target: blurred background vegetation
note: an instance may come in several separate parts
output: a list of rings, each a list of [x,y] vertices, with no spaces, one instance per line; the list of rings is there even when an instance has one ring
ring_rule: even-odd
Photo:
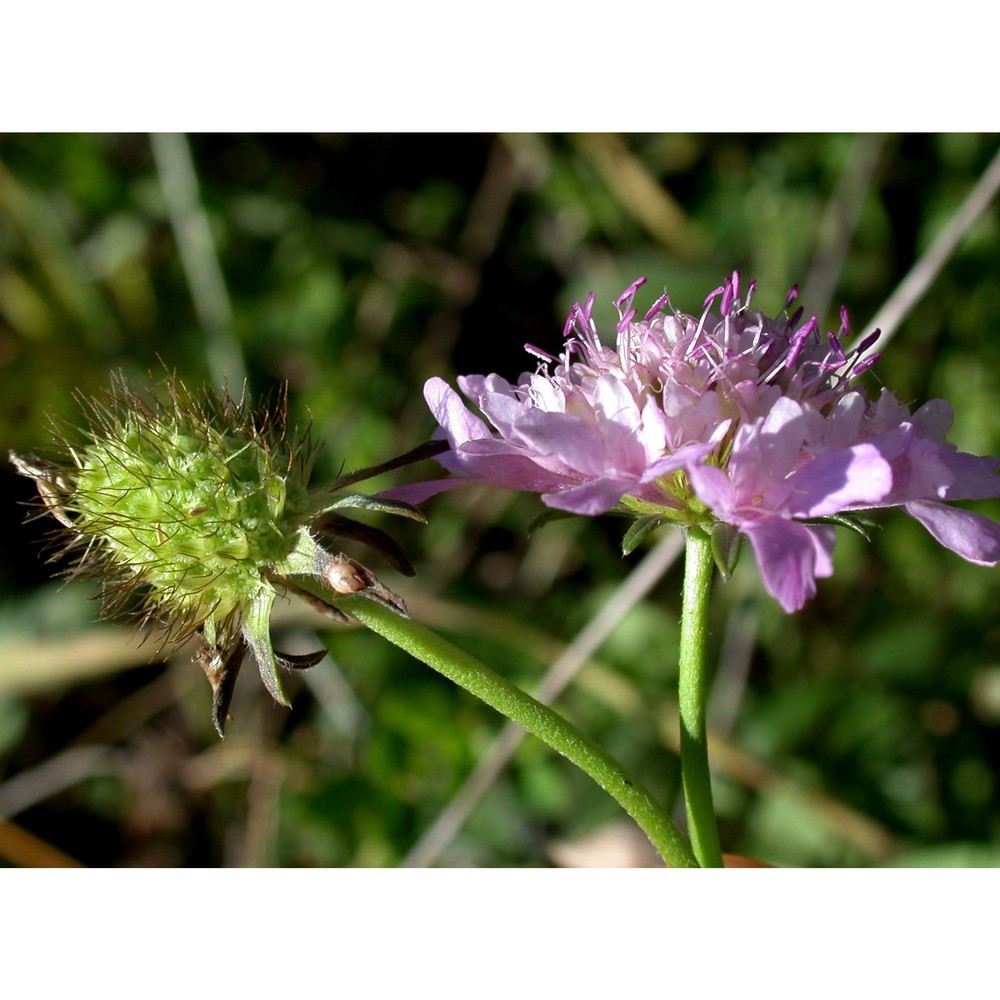
[[[322,442],[315,482],[409,449],[432,433],[420,388],[429,376],[496,371],[511,379],[532,366],[524,342],[556,350],[570,303],[596,290],[598,325],[613,333],[613,297],[639,274],[689,312],[734,268],[758,280],[757,306],[776,312],[793,282],[829,329],[844,301],[859,332],[952,215],[996,152],[996,135],[480,135],[272,135],[43,135],[0,138],[0,445],[28,452],[45,448],[48,415],[76,416],[75,392],[97,393],[120,368],[138,389],[168,368],[191,384],[247,379],[256,394],[288,382],[291,410]],[[501,719],[389,645],[360,630],[332,629],[289,602],[276,625],[280,647],[294,652],[328,640],[332,657],[289,683],[292,711],[273,706],[249,666],[239,682],[226,741],[220,744],[209,722],[209,687],[183,650],[165,660],[127,627],[98,622],[87,582],[59,586],[43,557],[46,523],[23,521],[34,487],[4,463],[0,555],[0,818],[0,864],[385,866],[401,864],[494,742]],[[847,533],[838,538],[837,571],[803,612],[789,617],[764,594],[749,557],[715,600],[717,797],[725,849],[784,865],[1000,865],[997,774],[1000,751],[1000,577],[944,551],[910,518],[888,514],[870,546]],[[560,520],[528,537],[538,498],[476,488],[428,501],[429,525],[388,524],[419,570],[413,581],[382,573],[418,616],[515,681],[532,688],[645,556],[620,557],[621,521]],[[1000,455],[999,213],[985,211],[865,380],[893,388],[905,402],[946,396],[958,411],[952,439],[965,450]],[[527,739],[453,834],[422,861],[447,865],[650,864],[616,805],[562,759]],[[678,796],[674,691],[680,576],[674,564],[612,631],[557,703],[667,801]],[[379,479],[381,489],[436,473],[430,464]]]

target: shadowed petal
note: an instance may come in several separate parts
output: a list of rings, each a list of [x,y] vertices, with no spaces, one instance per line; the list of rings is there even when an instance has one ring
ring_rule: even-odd
[[[548,505],[557,509],[569,511],[577,514],[590,516],[604,513],[611,509],[635,484],[633,480],[614,480],[605,479],[591,481],[576,487],[543,494],[542,499]]]
[[[1000,493],[1000,475],[997,474],[998,460],[993,457],[981,457],[958,451],[953,446],[947,445],[942,458],[955,480],[944,490],[943,499],[950,500],[983,499],[997,497]]]
[[[410,484],[382,492],[379,496],[392,500],[398,500],[412,504],[419,504],[441,492],[481,482],[478,478],[465,477],[461,478],[441,479]]]

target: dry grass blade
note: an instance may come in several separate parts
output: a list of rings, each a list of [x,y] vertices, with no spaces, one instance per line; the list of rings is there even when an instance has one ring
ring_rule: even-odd
[[[1000,189],[1000,151],[998,151],[972,190],[926,251],[914,265],[872,320],[860,329],[866,332],[878,327],[883,333],[879,341],[868,349],[863,356],[867,356],[881,350],[894,335],[905,318],[926,292],[972,226],[986,210]]]
[[[587,134],[576,137],[579,146],[594,164],[623,206],[642,227],[662,246],[682,259],[693,259],[704,254],[708,241],[675,200],[632,153],[618,136],[607,134]]]
[[[239,343],[232,331],[232,309],[206,214],[201,202],[195,169],[186,135],[171,133],[153,133],[150,140],[181,262],[199,321],[205,331],[207,360],[215,385],[243,385],[245,368]]]
[[[154,654],[148,649],[137,648],[141,640],[128,630],[106,626],[96,626],[82,631],[55,638],[17,638],[6,641],[0,659],[0,696],[27,695],[63,688],[69,685],[149,663]]]
[[[5,819],[15,815],[54,795],[59,793],[88,778],[119,773],[119,758],[116,752],[106,747],[77,747],[59,753],[35,767],[20,773],[0,785],[0,819]]]
[[[0,857],[19,867],[38,868],[76,868],[83,867],[81,863],[47,842],[9,820],[0,820]]]
[[[820,224],[818,242],[812,265],[803,286],[801,301],[808,304],[811,311],[821,317],[827,315],[857,227],[865,200],[869,194],[885,142],[883,135],[864,134],[855,137],[847,156],[844,167]]]

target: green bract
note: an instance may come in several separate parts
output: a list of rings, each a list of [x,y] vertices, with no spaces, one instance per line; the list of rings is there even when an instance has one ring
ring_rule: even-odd
[[[337,535],[355,538],[379,549],[399,570],[413,573],[401,551],[385,533],[342,516],[345,509],[370,509],[424,519],[413,506],[366,495],[316,495],[307,490],[312,455],[307,434],[288,435],[284,399],[258,411],[226,394],[190,393],[178,380],[168,377],[150,405],[133,394],[119,375],[103,400],[81,400],[88,427],[69,435],[58,462],[10,454],[19,472],[34,479],[46,509],[61,522],[67,550],[77,555],[73,573],[85,572],[100,579],[105,611],[137,610],[144,623],[160,625],[171,642],[198,637],[196,658],[213,684],[213,718],[221,735],[238,671],[247,648],[253,652],[265,684],[276,700],[287,705],[278,670],[313,666],[323,654],[295,657],[274,651],[269,634],[270,609],[279,588],[298,593],[332,617],[344,619],[333,603],[339,595],[359,592],[405,615],[404,603],[358,562],[323,549],[316,536]],[[337,480],[334,490],[439,451],[436,443]]]

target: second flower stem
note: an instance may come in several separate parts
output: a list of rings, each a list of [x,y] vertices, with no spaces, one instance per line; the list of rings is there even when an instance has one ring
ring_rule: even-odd
[[[579,767],[615,798],[644,831],[667,864],[673,867],[696,867],[697,862],[681,833],[655,799],[602,748],[554,710],[542,704],[475,659],[423,626],[361,596],[337,598],[337,606],[356,620],[421,660],[539,738]]]
[[[706,652],[709,604],[713,567],[710,537],[699,528],[690,528],[687,533],[679,660],[679,699],[681,730],[681,758],[682,782],[691,841],[696,858],[702,867],[722,867],[723,863],[713,803],[706,731],[706,710],[708,687]]]

